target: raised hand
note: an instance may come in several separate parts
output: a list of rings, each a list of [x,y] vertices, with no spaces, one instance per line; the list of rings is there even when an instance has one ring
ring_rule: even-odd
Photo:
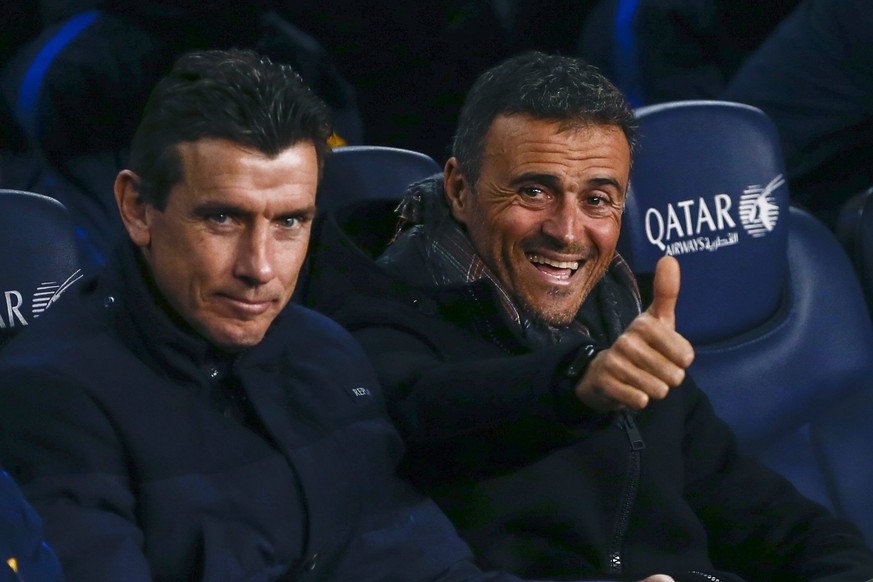
[[[590,408],[602,412],[628,407],[635,410],[645,408],[652,399],[662,399],[685,379],[685,371],[694,359],[694,349],[684,337],[675,331],[675,310],[680,288],[680,270],[678,262],[674,257],[663,257],[658,262],[655,270],[653,302],[648,309],[637,317],[611,347],[597,354],[592,360],[576,388],[577,397]]]

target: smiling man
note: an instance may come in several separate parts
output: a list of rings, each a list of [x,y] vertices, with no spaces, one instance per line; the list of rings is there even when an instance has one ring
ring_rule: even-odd
[[[339,319],[362,343],[376,366],[394,419],[409,445],[404,471],[444,508],[483,565],[535,577],[627,580],[662,574],[679,581],[796,580],[866,580],[873,577],[873,557],[856,530],[798,494],[786,480],[736,453],[733,436],[685,372],[695,356],[691,344],[674,330],[674,309],[680,287],[678,262],[662,258],[654,279],[654,302],[643,312],[633,275],[616,251],[629,176],[634,138],[634,114],[614,85],[580,59],[531,53],[515,57],[482,74],[469,93],[460,116],[452,153],[442,174],[414,184],[399,208],[400,225],[395,233],[392,206],[366,200],[327,216],[315,255],[308,301]]]
[[[211,51],[184,56],[153,91],[132,145],[129,169],[119,172],[114,195],[129,236],[100,275],[70,291],[52,310],[5,348],[0,359],[0,462],[21,481],[22,489],[44,520],[46,534],[71,582],[338,580],[516,580],[506,575],[484,575],[472,564],[470,552],[438,508],[395,476],[403,444],[386,416],[377,380],[362,350],[343,329],[324,317],[290,302],[307,249],[316,206],[316,189],[330,131],[327,110],[291,70],[246,51]]]
[[[482,165],[475,183],[455,156],[449,160],[446,170],[446,191],[454,218],[463,225],[476,252],[520,308],[546,325],[565,326],[572,322],[583,302],[613,259],[629,171],[629,146],[627,137],[618,126],[584,126],[563,128],[559,122],[537,119],[523,115],[498,115],[486,134]]]

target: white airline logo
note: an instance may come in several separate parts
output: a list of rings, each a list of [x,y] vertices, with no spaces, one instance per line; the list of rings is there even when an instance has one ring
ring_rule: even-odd
[[[774,229],[779,218],[779,208],[773,193],[786,182],[780,173],[765,186],[751,185],[743,190],[736,213],[733,208],[733,199],[727,194],[717,194],[708,198],[702,197],[667,204],[665,208],[649,208],[645,214],[645,231],[648,241],[667,255],[680,255],[706,251],[713,252],[739,243],[740,237],[737,227],[738,221],[749,235],[755,238],[765,236]]]
[[[764,187],[757,185],[747,187],[740,198],[739,207],[739,214],[741,222],[747,233],[756,238],[764,236],[774,229],[779,217],[779,210],[773,192],[784,184],[785,180],[780,173]]]
[[[83,277],[81,270],[77,270],[64,281],[59,283],[54,281],[44,282],[39,285],[32,298],[30,315],[32,319],[37,318],[44,312],[73,284]],[[21,312],[21,308],[23,304],[23,297],[21,292],[17,290],[8,290],[3,292],[6,309],[6,318],[0,312],[0,328],[13,328],[30,324]]]

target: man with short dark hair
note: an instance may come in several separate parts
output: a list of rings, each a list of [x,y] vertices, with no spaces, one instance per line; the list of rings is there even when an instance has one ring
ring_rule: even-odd
[[[674,310],[680,287],[678,262],[667,256],[656,267],[653,303],[643,312],[635,280],[616,248],[628,184],[634,140],[634,114],[612,83],[580,59],[532,53],[512,58],[479,76],[460,114],[453,152],[442,174],[414,184],[399,208],[400,228],[392,234],[393,215],[383,202],[362,202],[327,216],[315,254],[308,300],[349,328],[369,353],[385,390],[390,411],[408,444],[405,472],[441,505],[473,549],[481,565],[544,578],[598,577],[623,580],[664,573],[679,581],[752,580],[864,580],[873,578],[873,556],[856,529],[800,495],[786,480],[736,452],[735,438],[685,372],[695,356],[691,344],[674,329]]]
[[[485,577],[472,563],[468,549],[436,506],[395,477],[403,445],[385,415],[378,384],[362,350],[338,324],[289,302],[307,249],[318,180],[331,130],[327,110],[291,70],[248,52],[211,51],[184,56],[153,91],[134,141],[130,167],[117,176],[114,195],[131,241],[120,246],[100,277],[79,284],[34,325],[7,346],[0,357],[0,461],[16,478],[45,523],[46,533],[70,581],[221,580],[465,580]]]

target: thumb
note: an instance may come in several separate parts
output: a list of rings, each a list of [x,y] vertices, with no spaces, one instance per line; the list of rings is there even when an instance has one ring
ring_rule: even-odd
[[[656,263],[653,290],[653,300],[648,310],[651,315],[675,328],[675,310],[680,288],[680,269],[678,261],[673,256],[664,256]]]

